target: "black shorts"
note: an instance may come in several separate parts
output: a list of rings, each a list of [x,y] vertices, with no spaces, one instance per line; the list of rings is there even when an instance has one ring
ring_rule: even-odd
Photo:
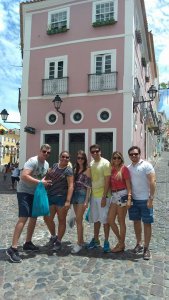
[[[32,215],[32,211],[33,201],[34,195],[33,195],[26,193],[18,192],[17,195],[18,203],[19,213],[19,217],[31,217]]]
[[[11,176],[12,183],[14,184],[16,180],[18,183],[20,179],[21,178],[17,177]]]

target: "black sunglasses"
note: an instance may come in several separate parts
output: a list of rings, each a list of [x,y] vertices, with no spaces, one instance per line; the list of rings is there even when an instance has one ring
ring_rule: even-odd
[[[119,157],[113,157],[113,160],[121,160],[121,158]]]
[[[62,155],[61,158],[69,160],[69,159],[71,157],[67,156]]]
[[[42,150],[42,153],[50,155],[48,154],[52,153],[50,151]]]
[[[138,156],[140,154],[138,153],[131,153],[128,155],[132,157],[133,156]]]
[[[101,151],[99,150],[93,150],[92,149],[91,154],[98,153]]]
[[[86,158],[78,156],[77,159],[78,160],[84,160]]]

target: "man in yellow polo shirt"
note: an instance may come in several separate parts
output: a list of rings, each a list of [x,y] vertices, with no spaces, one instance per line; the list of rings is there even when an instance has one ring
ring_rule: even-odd
[[[110,199],[107,197],[110,184],[111,166],[110,162],[101,156],[101,150],[99,144],[95,144],[90,146],[90,152],[93,159],[90,164],[91,169],[92,187],[92,193],[90,213],[90,219],[94,224],[94,236],[88,246],[89,249],[95,248],[100,245],[99,237],[99,233],[101,224],[103,224],[104,228],[104,234],[105,238],[104,243],[104,252],[109,252],[110,248],[108,240],[109,236],[109,225],[107,222],[107,217],[110,204]]]

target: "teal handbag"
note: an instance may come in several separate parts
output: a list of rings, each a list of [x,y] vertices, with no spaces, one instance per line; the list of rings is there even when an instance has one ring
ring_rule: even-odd
[[[39,182],[36,188],[34,195],[33,202],[32,213],[32,217],[47,216],[49,216],[50,215],[49,204],[47,193],[45,188],[42,182]]]

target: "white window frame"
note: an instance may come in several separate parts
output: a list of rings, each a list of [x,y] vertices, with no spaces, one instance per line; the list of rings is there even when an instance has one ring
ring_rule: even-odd
[[[103,108],[99,110],[97,114],[97,118],[100,122],[105,123],[109,121],[110,121],[110,120],[112,116],[112,114],[110,110],[106,108]],[[102,111],[103,113],[105,111],[109,113],[109,116],[107,120],[105,120],[101,119],[100,114],[101,116]]]
[[[101,1],[97,1],[93,2],[92,15],[92,23],[96,22],[96,5],[99,4],[105,3],[114,2],[114,10],[115,8],[114,15],[114,20],[117,21],[118,19],[118,0],[103,0]]]
[[[47,124],[52,126],[52,125],[56,124],[58,120],[58,116],[56,112],[55,111],[51,111],[47,113],[45,119]],[[56,118],[55,122],[50,122],[49,119],[50,115],[55,115],[56,117]]]
[[[66,10],[67,16],[67,29],[71,28],[70,27],[70,8],[68,7],[66,8],[59,9],[57,10],[53,10],[48,12],[48,28],[51,24],[51,15],[56,14],[63,12],[65,12]]]
[[[68,149],[69,152],[69,134],[73,133],[77,134],[75,133],[84,133],[85,135],[85,153],[88,153],[88,146],[89,148],[88,143],[88,129],[72,129],[68,130],[65,130],[65,149]]]
[[[116,49],[112,49],[108,50],[105,50],[93,52],[91,52],[91,74],[95,74],[96,72],[96,57],[100,55],[111,55],[111,72],[115,72],[116,70]]]
[[[112,152],[116,151],[117,139],[117,129],[115,128],[94,128],[92,129],[91,140],[91,145],[92,145],[96,143],[96,133],[102,133],[107,132],[105,133],[109,132],[112,133],[113,131],[113,147]]]
[[[77,124],[81,123],[83,121],[84,117],[84,113],[80,110],[76,110],[72,111],[70,115],[70,120],[73,122],[71,123]],[[80,113],[82,117],[80,121],[76,121],[74,120],[74,116],[76,113]]]
[[[63,77],[67,77],[67,72],[68,58],[66,54],[65,56],[61,56],[48,58],[45,59],[45,78],[48,79],[49,79],[49,66],[51,62],[54,62],[56,67],[56,63],[57,64],[57,66],[59,61],[63,61]],[[55,67],[55,75],[59,74],[58,73],[58,68]],[[54,76],[54,78],[59,78],[56,76]]]

